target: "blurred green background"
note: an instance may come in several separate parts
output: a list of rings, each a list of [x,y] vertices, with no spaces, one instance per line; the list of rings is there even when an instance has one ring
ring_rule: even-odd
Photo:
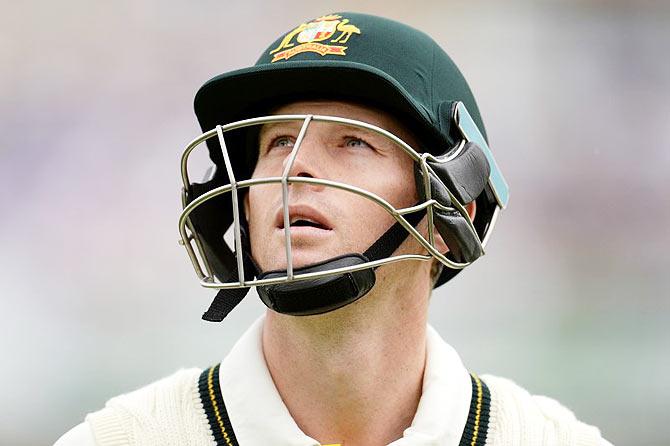
[[[199,287],[183,248],[177,245],[179,204],[179,157],[183,146],[200,133],[191,109],[194,91],[212,75],[251,64],[271,40],[307,19],[343,9],[374,13],[406,22],[432,35],[459,64],[477,96],[496,157],[511,186],[512,198],[489,244],[488,255],[433,296],[431,321],[474,371],[508,376],[534,393],[554,396],[585,421],[597,425],[614,445],[664,445],[670,443],[668,421],[670,391],[669,324],[670,172],[670,3],[664,2],[580,1],[437,2],[366,1],[311,2],[301,1],[120,1],[2,2],[0,26],[0,348],[3,353],[0,374],[0,445],[48,445],[112,396],[140,386],[186,366],[207,366],[221,359],[242,331],[264,310],[258,299],[248,299],[224,324],[212,325],[198,319],[214,294]]]

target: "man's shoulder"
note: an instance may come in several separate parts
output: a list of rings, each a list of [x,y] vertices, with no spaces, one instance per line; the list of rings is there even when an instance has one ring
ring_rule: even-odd
[[[611,444],[603,439],[598,428],[579,421],[573,412],[554,399],[540,395],[533,395],[510,379],[489,375],[482,375],[481,380],[489,387],[491,402],[491,411],[488,436],[495,445],[517,444],[523,438],[522,444],[568,445],[583,446],[589,445],[606,446]]]
[[[191,368],[187,369],[181,369],[168,376],[164,377],[149,384],[132,391],[114,397],[107,401],[105,407],[123,407],[129,410],[142,409],[149,405],[153,406],[164,403],[166,399],[178,402],[184,401],[192,398],[195,385],[202,370],[198,368]]]
[[[69,431],[58,440],[54,446],[81,446],[115,444],[121,445],[130,444],[199,444],[196,438],[210,438],[202,405],[199,397],[198,380],[203,370],[196,368],[180,370],[170,375],[135,390],[114,397],[108,400],[103,409],[87,414],[84,422]]]

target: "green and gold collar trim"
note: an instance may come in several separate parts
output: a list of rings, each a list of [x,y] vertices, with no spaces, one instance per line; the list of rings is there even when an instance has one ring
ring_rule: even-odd
[[[220,388],[219,379],[219,375],[220,363],[215,366],[208,368],[201,373],[198,382],[199,395],[212,432],[217,446],[239,446],[236,438],[224,403]]]
[[[203,371],[200,375],[198,382],[199,395],[212,433],[217,446],[239,446],[222,397],[219,381],[219,375],[220,363]],[[469,413],[459,446],[485,446],[490,414],[490,392],[486,384],[475,374],[471,372],[472,394]]]
[[[484,446],[486,442],[489,418],[490,414],[490,392],[486,384],[475,374],[471,372],[472,394],[469,413],[461,440],[458,446]]]

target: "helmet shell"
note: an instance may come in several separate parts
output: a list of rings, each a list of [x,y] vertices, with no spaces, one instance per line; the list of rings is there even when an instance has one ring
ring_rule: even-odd
[[[328,15],[304,23],[280,37],[264,51],[254,66],[222,74],[207,81],[196,94],[194,104],[196,114],[203,131],[209,131],[217,125],[255,116],[289,102],[313,98],[324,99],[350,100],[382,109],[396,116],[416,135],[423,147],[417,149],[438,155],[444,153],[451,145],[451,117],[446,103],[460,101],[464,103],[482,133],[486,136],[480,113],[470,88],[460,70],[440,46],[426,34],[407,25],[381,17],[357,13],[342,12]],[[222,160],[217,151],[218,143],[212,139],[210,151],[213,161],[219,164]]]

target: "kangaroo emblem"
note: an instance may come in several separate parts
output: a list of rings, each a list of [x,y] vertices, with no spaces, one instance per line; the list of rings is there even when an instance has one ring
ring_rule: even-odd
[[[331,41],[333,43],[339,42],[340,43],[346,43],[349,38],[350,38],[352,34],[356,33],[357,34],[361,34],[360,29],[353,25],[348,24],[349,19],[343,19],[337,26],[337,30],[341,32],[339,36]]]
[[[309,52],[318,54],[322,56],[345,56],[348,46],[342,45],[347,42],[353,34],[361,35],[361,29],[351,24],[349,19],[342,19],[342,16],[335,14],[328,14],[311,21],[302,23],[284,36],[275,48],[267,53],[272,56],[270,63],[287,60],[298,54]]]

